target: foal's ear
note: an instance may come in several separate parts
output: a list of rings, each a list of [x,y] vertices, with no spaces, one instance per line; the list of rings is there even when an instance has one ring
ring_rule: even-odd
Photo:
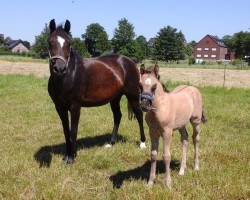
[[[52,19],[50,22],[49,26],[50,32],[51,33],[55,31],[56,27],[55,19]]]
[[[64,27],[65,32],[68,34],[70,30],[71,26],[70,21],[68,20],[66,20]]]
[[[155,65],[154,70],[154,72],[157,78],[159,75],[159,66],[157,65]]]
[[[143,63],[140,67],[140,73],[142,76],[145,72],[145,65]]]

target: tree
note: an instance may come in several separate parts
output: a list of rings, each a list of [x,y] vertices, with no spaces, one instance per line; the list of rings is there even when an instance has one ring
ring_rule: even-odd
[[[226,44],[230,51],[235,51],[235,57],[241,59],[242,59],[246,56],[249,56],[250,54],[250,32],[245,32],[241,31],[236,33],[232,36],[226,35],[223,38],[225,44]]]
[[[127,19],[124,18],[119,21],[118,22],[118,28],[115,28],[114,33],[114,35],[112,39],[112,45],[115,53],[119,53],[128,56],[132,56],[133,54],[134,53],[130,51],[132,50],[130,47],[132,44],[135,36],[134,27],[131,23],[129,23]]]
[[[36,36],[35,37],[35,42],[33,46],[32,51],[34,51],[36,59],[37,58],[41,58],[43,59],[48,58],[49,54],[48,56],[48,44],[47,40],[48,40],[49,29],[46,23],[45,26],[43,30],[40,35]]]
[[[185,49],[185,57],[189,58],[192,57],[194,47],[196,43],[194,40],[186,44]]]
[[[184,51],[185,47],[184,45],[186,41],[184,36],[181,31],[177,33],[177,29],[169,26],[163,28],[159,31],[155,41],[154,48],[154,58],[158,60],[167,61],[165,62],[171,61],[175,61],[184,58]]]
[[[87,48],[90,54],[94,55],[96,52],[96,50],[103,52],[109,49],[110,49],[110,44],[108,40],[108,36],[105,30],[100,24],[96,23],[93,23],[88,26],[87,25],[86,33],[81,35],[84,40],[85,38],[85,42],[87,46]]]
[[[72,45],[77,52],[81,55],[85,57],[90,57],[90,54],[88,52],[84,41],[79,38],[73,38],[72,41]]]

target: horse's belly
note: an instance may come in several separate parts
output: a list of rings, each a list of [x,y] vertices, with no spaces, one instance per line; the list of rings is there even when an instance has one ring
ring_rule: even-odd
[[[114,99],[117,95],[121,93],[121,89],[120,87],[110,86],[111,87],[103,88],[96,88],[93,90],[89,90],[89,92],[85,93],[82,98],[82,102],[83,106],[94,106],[103,105],[108,103]]]

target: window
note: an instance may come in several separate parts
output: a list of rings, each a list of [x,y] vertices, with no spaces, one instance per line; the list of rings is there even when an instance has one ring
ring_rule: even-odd
[[[201,51],[203,49],[201,48],[197,48],[197,51]]]
[[[216,51],[217,49],[216,48],[212,48],[212,51]]]
[[[216,58],[216,55],[211,55],[212,58]]]
[[[205,48],[205,51],[208,51],[209,49],[210,48]]]
[[[209,44],[209,41],[206,41],[206,44]]]
[[[208,58],[208,55],[206,54],[203,56],[206,58]]]
[[[201,57],[201,54],[197,54],[197,57]]]

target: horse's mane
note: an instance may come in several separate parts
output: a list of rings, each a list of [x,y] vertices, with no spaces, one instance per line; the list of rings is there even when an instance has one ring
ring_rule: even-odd
[[[63,24],[59,24],[61,25],[58,25],[56,29],[56,33],[58,36],[65,37],[69,39],[69,37],[67,33],[65,31],[63,27]]]

